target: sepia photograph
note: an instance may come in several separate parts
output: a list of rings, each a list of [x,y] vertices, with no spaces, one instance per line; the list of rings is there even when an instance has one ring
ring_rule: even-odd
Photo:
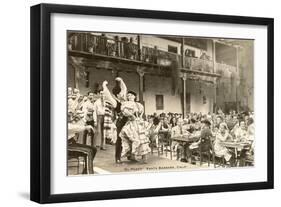
[[[255,166],[254,72],[254,39],[233,39],[225,37],[209,37],[122,33],[93,31],[76,31],[69,30],[66,35],[67,49],[67,91],[65,91],[67,108],[67,134],[65,138],[67,145],[67,176],[84,175],[101,175],[127,173],[157,173],[173,171],[212,170],[220,169],[226,171],[230,168],[250,168]]]

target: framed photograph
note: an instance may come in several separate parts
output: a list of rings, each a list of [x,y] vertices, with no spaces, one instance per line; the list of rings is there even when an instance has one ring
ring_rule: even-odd
[[[42,203],[128,198],[245,190],[268,189],[273,188],[273,58],[273,19],[269,18],[234,16],[110,8],[47,4],[31,6],[31,200]]]

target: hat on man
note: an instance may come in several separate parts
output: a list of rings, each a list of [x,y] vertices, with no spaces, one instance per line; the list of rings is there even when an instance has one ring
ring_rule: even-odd
[[[131,94],[135,96],[136,98],[137,94],[135,92],[130,90],[131,91],[126,92],[129,94]]]
[[[79,89],[75,88],[73,90],[74,95],[75,94],[79,93]]]
[[[206,119],[201,122],[207,125],[210,126],[211,126],[211,122],[207,119]]]

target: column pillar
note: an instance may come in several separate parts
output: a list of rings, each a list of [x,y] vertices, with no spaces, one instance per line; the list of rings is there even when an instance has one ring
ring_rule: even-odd
[[[184,47],[184,38],[181,38],[181,64],[180,64],[182,69],[183,67],[184,69],[185,64],[185,60]]]
[[[141,39],[140,35],[137,35],[137,43],[138,47],[137,56],[137,60],[139,60],[140,62],[141,58]]]
[[[214,51],[212,51],[213,55],[213,73],[216,73],[216,42],[213,38],[212,42],[213,44],[212,50]]]
[[[183,94],[183,98],[182,96],[183,100],[182,102],[183,104],[183,119],[186,115],[187,110],[186,103],[186,85],[187,75],[186,73],[182,73],[181,72],[180,77],[182,80]]]
[[[212,56],[213,62],[213,73],[216,73],[216,40],[213,39],[212,42],[212,52],[213,58]],[[217,78],[215,78],[214,85],[215,85],[214,89],[215,87],[214,98],[214,105],[213,109],[214,111],[212,112],[216,113],[217,111]]]
[[[239,72],[239,56],[238,58],[239,54],[239,47],[236,47],[236,77],[239,79],[240,79]],[[239,85],[237,84],[235,84],[236,88],[235,87],[236,91],[235,89],[236,95],[236,110],[238,113],[239,109],[239,102],[238,93],[238,89],[240,84],[240,80],[235,80],[237,81],[236,82],[238,81]]]
[[[144,102],[143,97],[143,93],[144,89],[143,80],[145,79],[143,79],[145,72],[144,73],[144,69],[143,67],[139,67],[138,65],[137,70],[137,72],[139,76],[139,99],[140,103],[144,104],[142,103]]]
[[[78,80],[77,79],[79,78],[77,77],[79,72],[77,68],[74,66],[73,65],[74,71],[74,87],[78,89]]]
[[[216,113],[217,111],[217,78],[214,78],[214,104],[213,102],[214,106],[213,109],[213,113]]]

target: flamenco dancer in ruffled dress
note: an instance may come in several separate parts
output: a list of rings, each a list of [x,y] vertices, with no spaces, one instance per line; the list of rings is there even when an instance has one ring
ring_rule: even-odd
[[[149,138],[146,132],[145,127],[145,122],[141,119],[144,112],[144,108],[142,104],[136,102],[136,93],[132,91],[127,92],[127,88],[125,84],[121,78],[117,76],[116,81],[116,85],[113,89],[113,96],[109,93],[106,80],[103,86],[103,91],[106,99],[110,100],[110,101],[115,109],[115,112],[118,114],[116,123],[117,129],[117,139],[115,145],[116,145],[115,160],[117,164],[121,164],[121,157],[127,157],[128,160],[135,161],[137,156],[141,156],[141,162],[146,164],[147,158],[147,154],[152,151],[149,146]]]
[[[142,117],[144,110],[143,105],[135,101],[136,97],[136,93],[132,91],[128,91],[127,96],[127,101],[123,102],[121,106],[121,111],[124,116],[128,118],[127,122],[122,129],[119,135],[122,140],[122,152],[121,156],[123,157],[127,156],[131,160],[136,161],[136,156],[141,156],[141,162],[146,164],[147,158],[147,154],[152,151],[149,146],[149,139],[146,133],[144,120],[143,122]]]

